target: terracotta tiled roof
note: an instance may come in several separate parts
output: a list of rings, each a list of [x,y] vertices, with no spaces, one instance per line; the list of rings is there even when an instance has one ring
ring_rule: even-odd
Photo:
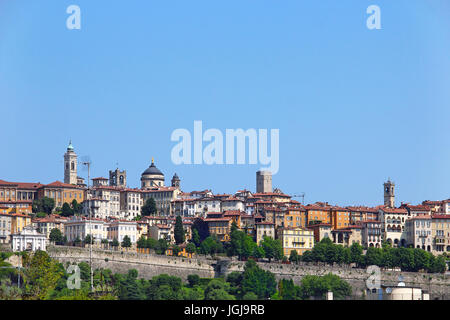
[[[450,215],[432,215],[432,219],[449,219],[450,221]]]
[[[55,181],[55,182],[45,185],[42,186],[45,187],[58,187],[65,188],[80,189],[80,187],[76,186],[77,185],[67,184],[59,181]]]
[[[204,221],[209,222],[220,222],[231,221],[231,218],[225,217],[221,218],[208,218],[204,219]]]

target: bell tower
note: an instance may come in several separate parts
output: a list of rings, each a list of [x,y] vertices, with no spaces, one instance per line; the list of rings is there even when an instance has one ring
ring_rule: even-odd
[[[74,149],[71,141],[70,141],[65,154],[64,155],[64,183],[70,184],[77,185],[77,155],[74,151]]]
[[[174,187],[179,188],[180,186],[180,179],[176,173],[175,173],[171,181],[171,186]]]
[[[387,207],[391,208],[395,208],[395,183],[391,182],[389,178],[388,181],[384,183],[384,205]]]

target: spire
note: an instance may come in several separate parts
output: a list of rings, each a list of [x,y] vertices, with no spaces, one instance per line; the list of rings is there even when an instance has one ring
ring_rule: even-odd
[[[152,164],[154,164],[154,158],[152,156]]]
[[[71,139],[70,138],[69,144],[67,148],[67,150],[72,150],[73,152],[74,148],[75,147],[73,147]]]

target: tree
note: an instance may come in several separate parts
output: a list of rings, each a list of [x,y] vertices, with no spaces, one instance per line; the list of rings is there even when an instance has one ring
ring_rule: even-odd
[[[158,244],[158,241],[152,238],[147,238],[146,243],[146,247],[150,249],[156,249]]]
[[[184,287],[181,288],[180,297],[180,299],[185,300],[204,300],[204,291],[200,286],[196,286],[192,288]]]
[[[87,234],[84,240],[84,243],[87,244],[91,244],[91,241],[92,243],[94,239],[91,239],[91,235],[89,234]]]
[[[200,283],[200,277],[196,274],[190,274],[192,275],[188,275],[187,279],[189,287],[191,287],[192,288]]]
[[[141,214],[142,216],[146,216],[155,215],[157,212],[156,202],[155,202],[154,198],[151,198],[151,197],[147,199],[145,203],[142,207],[141,210]]]
[[[195,245],[192,243],[188,243],[186,246],[186,251],[191,254],[195,253],[197,249]]]
[[[50,241],[54,243],[59,244],[63,242],[63,236],[61,232],[58,228],[53,228],[50,233],[49,238]]]
[[[175,245],[173,245],[172,248],[172,255],[174,256],[178,256],[179,252],[181,251],[181,248],[179,246]]]
[[[33,201],[32,206],[32,212],[35,213],[43,212],[47,214],[51,214],[55,206],[55,202],[54,199],[46,197],[41,198],[43,199],[37,199]]]
[[[192,226],[192,230],[197,230],[200,240],[200,243],[204,241],[206,238],[210,236],[209,230],[208,223],[203,220],[204,219],[198,218],[196,219],[195,219],[193,224]],[[195,244],[198,246],[201,244]]]
[[[137,246],[137,248],[147,248],[147,239],[146,241],[145,237],[141,236],[138,240],[136,244]]]
[[[61,266],[51,259],[45,251],[38,250],[34,254],[30,261],[30,258],[25,259],[25,293],[28,298],[40,300],[45,299],[50,292],[54,289],[58,281],[63,276],[63,270],[61,270]]]
[[[253,257],[257,258],[258,259],[264,258],[265,254],[265,252],[263,248],[259,246],[255,246],[254,248]]]
[[[163,239],[159,239],[155,248],[155,249],[158,254],[164,255],[166,251],[167,250],[169,245],[167,241],[168,240]]]
[[[209,236],[201,243],[200,248],[200,252],[205,255],[209,254],[213,257],[215,253],[221,252],[223,248],[222,245],[219,240],[218,240],[214,237]]]
[[[281,279],[278,285],[278,289],[279,297],[283,300],[297,300],[298,296],[300,292],[300,288],[299,287],[294,285],[294,283],[292,279],[286,280],[288,279]]]
[[[150,300],[178,300],[180,297],[182,285],[182,282],[180,278],[174,276],[170,276],[166,274],[162,274],[154,277],[150,280],[150,284],[146,291],[147,298]]]
[[[174,236],[176,245],[177,244],[181,244],[185,242],[185,232],[184,230],[181,216],[177,216],[176,219],[174,230]]]
[[[197,247],[199,247],[201,243],[201,242],[198,230],[193,228],[192,231],[192,243]]]
[[[119,294],[118,295],[120,300],[141,300],[145,298],[145,296],[141,290],[141,289],[137,282],[137,278],[138,274],[137,270],[131,268],[128,272],[127,276],[124,280],[120,282],[119,290]]]
[[[55,200],[51,198],[45,197],[44,197],[41,199],[42,211],[48,214],[51,214],[55,206]]]
[[[358,266],[362,264],[363,264],[364,259],[363,254],[363,249],[361,245],[355,242],[350,247],[350,260],[352,263],[356,263]]]
[[[346,297],[351,295],[351,286],[345,281],[341,279],[337,276],[330,273],[322,277],[313,275],[307,275],[302,278],[301,285],[298,294],[303,299],[307,299],[310,297],[317,297],[324,298],[326,293],[331,290],[335,299],[342,299]]]
[[[365,257],[365,262],[366,266],[374,265],[381,266],[382,260],[382,253],[381,249],[377,248],[369,247],[367,250]]]
[[[241,283],[242,289],[242,294],[246,295],[245,294],[249,292],[253,292],[255,294],[261,299],[266,299],[273,295],[276,291],[276,287],[277,285],[274,274],[269,271],[265,271],[258,266],[254,260],[249,260],[245,265]]]
[[[81,239],[77,236],[77,238],[73,241],[75,245],[76,244],[80,244],[81,243]]]
[[[222,280],[216,279],[214,279],[210,281],[205,289],[204,296],[205,294],[205,300],[235,300],[236,298],[228,292],[229,288],[230,288],[229,284],[225,282]]]
[[[433,259],[432,263],[431,261],[431,266],[430,271],[434,273],[445,273],[447,267],[446,264],[446,260],[444,256],[442,255],[439,256]]]
[[[131,247],[132,243],[131,245],[131,241],[128,235],[125,235],[121,244],[122,247],[127,248]]]
[[[119,246],[119,242],[118,242],[117,238],[114,238],[111,243],[111,246],[114,247],[118,247]]]
[[[273,259],[278,260],[282,260],[284,255],[283,254],[283,249],[280,241],[279,240],[275,240],[269,237],[265,236],[264,235],[263,239],[260,244],[262,248],[263,248],[265,253],[265,257],[269,259],[269,263]]]
[[[299,256],[296,250],[291,250],[289,260],[290,262],[294,262],[295,263],[299,261]]]
[[[62,207],[61,215],[65,217],[68,217],[73,216],[74,212],[74,211],[70,206],[69,204],[65,202]],[[74,201],[76,201],[75,199]]]
[[[78,215],[80,215],[82,212],[83,207],[82,204],[79,204],[76,199],[73,199],[72,204],[71,202],[71,207],[73,214]]]

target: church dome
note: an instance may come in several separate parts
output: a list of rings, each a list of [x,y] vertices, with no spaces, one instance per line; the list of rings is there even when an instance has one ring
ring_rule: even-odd
[[[144,171],[142,175],[159,175],[164,176],[164,175],[155,165],[153,161],[152,160],[152,164]]]

